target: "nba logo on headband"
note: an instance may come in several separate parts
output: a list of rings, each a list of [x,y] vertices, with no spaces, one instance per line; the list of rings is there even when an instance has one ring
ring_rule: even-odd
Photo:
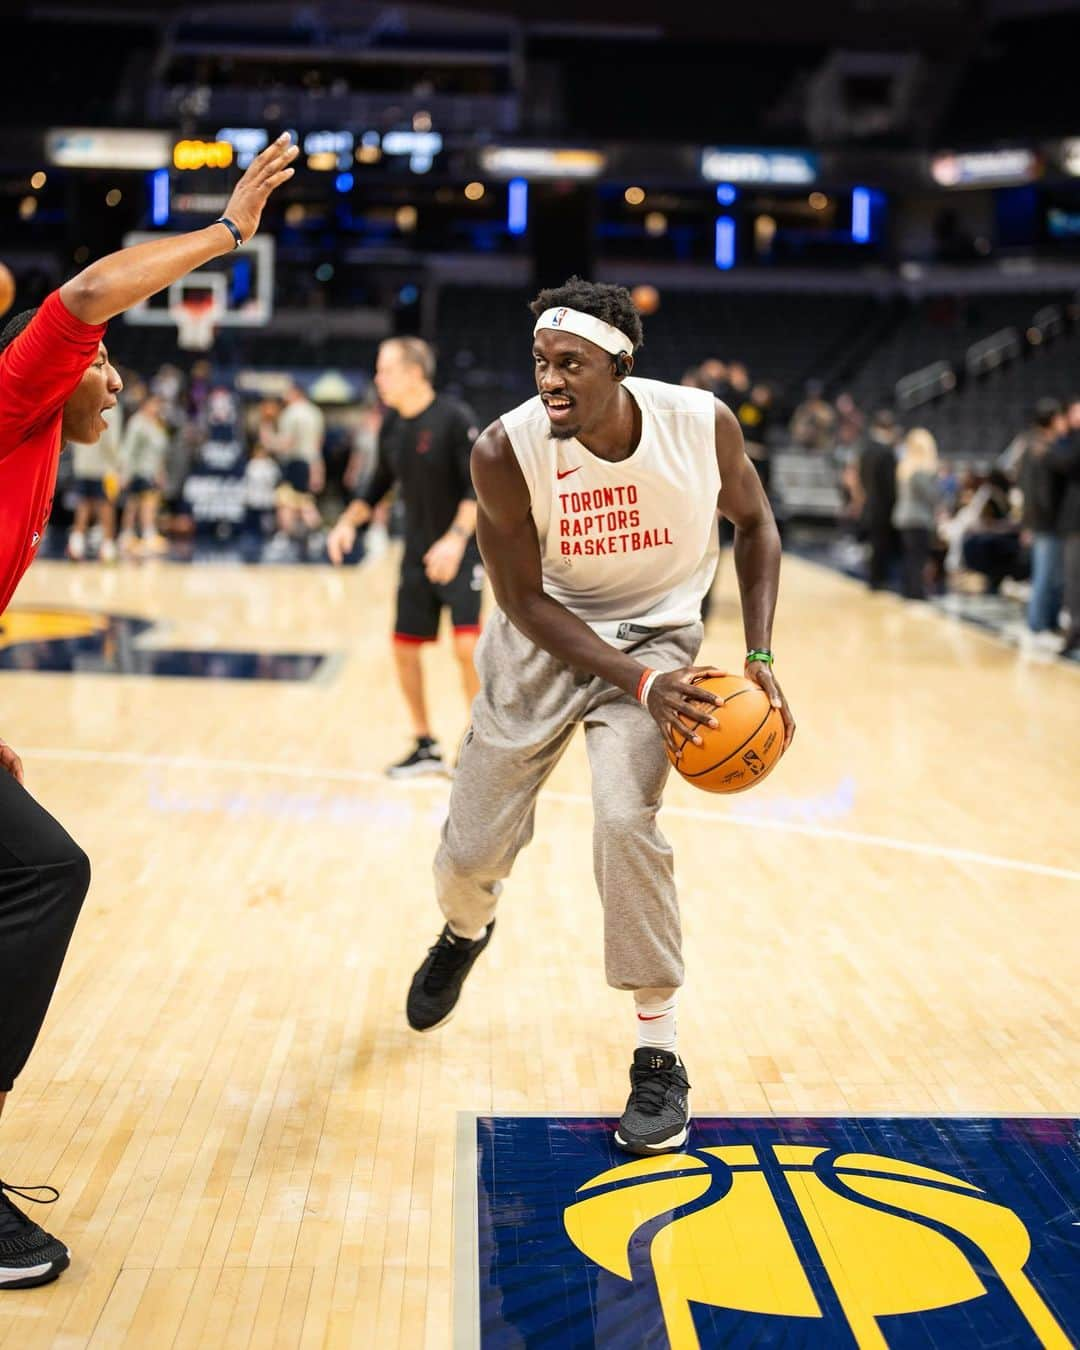
[[[544,329],[553,329],[583,337],[611,355],[631,355],[634,349],[634,343],[625,333],[600,319],[570,307],[548,308],[539,316],[534,327],[534,335]]]

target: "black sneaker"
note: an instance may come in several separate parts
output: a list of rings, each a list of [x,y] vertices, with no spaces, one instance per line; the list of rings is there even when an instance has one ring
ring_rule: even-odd
[[[430,738],[421,738],[416,741],[414,748],[405,758],[387,768],[386,773],[391,778],[400,779],[423,775],[441,775],[446,773],[446,767],[437,742]]]
[[[645,1155],[675,1150],[683,1146],[687,1140],[690,1115],[688,1095],[690,1087],[683,1064],[673,1052],[648,1046],[635,1049],[633,1065],[630,1070],[631,1090],[627,1104],[614,1135],[615,1144],[628,1152]]]
[[[52,1186],[22,1188],[0,1181],[0,1289],[23,1289],[54,1281],[70,1263],[70,1254],[66,1246],[31,1220],[9,1200],[3,1192],[7,1191],[38,1203],[53,1203],[60,1195]],[[37,1200],[27,1191],[52,1191],[50,1198]]]
[[[416,1031],[432,1030],[446,1022],[454,1011],[465,979],[477,958],[489,942],[495,925],[493,919],[480,939],[470,940],[457,936],[445,925],[436,943],[429,949],[428,956],[413,977],[408,996],[406,1009],[409,1025]]]

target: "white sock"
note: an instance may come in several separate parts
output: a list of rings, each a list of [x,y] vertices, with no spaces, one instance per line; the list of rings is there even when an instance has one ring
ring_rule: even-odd
[[[635,1001],[637,1033],[637,1043],[639,1047],[661,1048],[672,1052],[676,1052],[676,1016],[677,994],[673,994],[668,1000],[657,1002]]]
[[[484,937],[487,930],[487,925],[481,927],[479,931],[474,933],[468,933],[460,931],[451,921],[448,925],[453,936],[464,939],[468,941],[476,941]]]

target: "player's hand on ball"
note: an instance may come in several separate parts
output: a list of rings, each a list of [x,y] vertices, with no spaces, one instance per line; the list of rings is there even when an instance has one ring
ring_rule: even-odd
[[[237,226],[245,242],[256,233],[266,201],[273,190],[293,176],[294,169],[289,167],[299,152],[299,145],[291,143],[287,131],[277,138],[253,160],[234,188],[223,214]]]
[[[781,711],[785,730],[783,750],[787,750],[793,738],[796,724],[785,697],[777,682],[770,666],[762,662],[755,662],[746,666],[746,676],[759,685],[769,697],[771,705]]]
[[[727,672],[712,667],[688,667],[660,674],[654,681],[648,695],[648,709],[656,721],[666,744],[675,756],[688,738],[699,745],[702,739],[690,729],[692,724],[709,727],[718,725],[706,705],[723,707],[723,699],[709,691],[698,688],[695,682],[705,678],[724,676]],[[674,739],[677,731],[680,740]]]
[[[427,577],[434,585],[445,585],[452,581],[458,573],[464,552],[465,545],[463,540],[454,535],[445,535],[433,543],[424,556],[424,564]]]
[[[20,785],[24,782],[23,766],[20,756],[8,745],[0,739],[0,768],[8,772]]]
[[[342,518],[334,526],[327,537],[327,551],[330,560],[335,566],[339,566],[354,547],[358,528],[346,518]]]

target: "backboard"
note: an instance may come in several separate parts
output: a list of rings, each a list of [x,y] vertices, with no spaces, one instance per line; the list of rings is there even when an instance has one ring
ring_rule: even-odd
[[[187,297],[212,294],[216,302],[215,327],[261,327],[266,325],[273,311],[275,266],[275,240],[270,236],[257,235],[241,247],[211,261],[155,295],[126,311],[123,318],[130,324],[163,326],[176,325],[176,311]],[[127,234],[122,241],[125,247],[169,236],[161,232],[134,231]]]

